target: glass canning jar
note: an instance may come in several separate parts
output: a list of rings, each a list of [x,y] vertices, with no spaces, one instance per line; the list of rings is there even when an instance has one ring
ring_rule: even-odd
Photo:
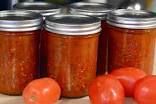
[[[96,76],[96,67],[97,57],[98,41],[99,33],[101,29],[101,27],[100,20],[94,17],[87,16],[83,15],[55,15],[47,18],[45,22],[45,30],[43,34],[44,38],[44,53],[46,56],[45,65],[45,69],[47,69],[47,76],[51,77],[57,80],[60,85],[62,89],[62,96],[67,97],[79,97],[87,95],[87,89],[89,84]]]
[[[39,41],[40,29],[41,27],[42,17],[40,14],[26,11],[17,11],[11,10],[13,11],[0,11],[0,93],[8,94],[13,95],[18,95],[22,93],[22,91],[27,84],[31,81],[37,77],[38,67],[38,61]]]
[[[61,6],[59,5],[47,2],[40,1],[37,1],[33,2],[23,2],[15,4],[14,7],[15,10],[25,10],[39,13],[43,16],[43,20],[45,20],[46,17],[52,15],[58,14],[61,13]],[[43,77],[44,75],[45,74],[43,69],[44,69],[43,65],[44,61],[44,57],[45,57],[42,51],[43,49],[42,50],[43,46],[43,37],[41,33],[40,38],[40,52],[39,50],[40,58],[40,76]],[[42,27],[44,24],[43,22]]]
[[[108,38],[107,34],[107,30],[106,17],[108,13],[114,9],[114,7],[106,3],[99,3],[83,2],[76,2],[78,3],[74,3],[69,6],[70,10],[70,13],[73,14],[81,14],[86,15],[93,16],[100,19],[101,21],[101,27],[102,29],[101,34],[99,38],[98,54],[97,65],[97,75],[101,75],[105,73],[107,70],[107,50],[108,52],[107,44]]]
[[[155,74],[156,64],[156,38],[156,15],[155,13],[142,10],[138,11],[137,10],[133,10],[119,9],[121,10],[116,10],[109,13],[107,23],[109,24],[108,29],[109,43],[108,60],[108,64],[109,72],[112,70],[122,67],[134,67],[139,68],[144,71],[148,74]]]

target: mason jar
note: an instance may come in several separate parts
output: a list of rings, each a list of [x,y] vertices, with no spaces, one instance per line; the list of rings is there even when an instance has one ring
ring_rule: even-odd
[[[46,56],[46,62],[45,66],[47,69],[47,76],[56,79],[56,80],[60,85],[62,89],[62,96],[67,97],[81,97],[87,95],[87,92],[88,86],[92,80],[96,77],[96,67],[97,57],[98,41],[99,33],[101,29],[100,26],[101,28],[100,20],[94,17],[92,17],[84,15],[55,15],[47,18],[45,22],[45,30],[43,34],[44,38],[44,53]]]
[[[0,11],[0,93],[2,93],[12,95],[20,95],[27,84],[31,81],[37,77],[38,67],[38,61],[39,41],[40,29],[41,27],[42,17],[40,14],[26,11],[21,11],[12,10],[8,11]]]
[[[14,9],[21,10],[26,10],[39,13],[43,16],[43,19],[44,21],[47,16],[58,14],[61,13],[61,6],[59,6],[59,5],[47,2],[36,1],[34,2],[26,2],[16,3],[18,4],[14,5]],[[40,58],[40,68],[39,66],[40,70],[40,76],[43,77],[44,77],[45,74],[44,71],[45,70],[43,65],[45,62],[45,58],[44,60],[45,55],[43,53],[43,48],[42,50],[43,46],[43,40],[44,42],[43,37],[41,33],[40,38],[40,52],[39,50]],[[44,24],[43,22],[43,24],[42,27]]]
[[[70,10],[70,13],[73,14],[82,14],[86,15],[93,16],[100,19],[101,21],[101,27],[102,29],[101,34],[99,38],[98,54],[97,69],[97,75],[101,75],[105,73],[107,70],[107,39],[108,41],[107,34],[107,28],[106,19],[107,13],[113,10],[114,9],[113,6],[110,5],[106,3],[99,3],[83,2],[77,2],[79,3],[74,3],[69,6]]]
[[[109,44],[108,42],[109,47],[108,54],[108,66],[109,72],[118,68],[125,67],[135,67],[140,69],[144,71],[148,74],[155,74],[156,66],[156,46],[156,17],[155,13],[147,11],[142,10],[138,11],[137,10],[133,10],[119,9],[121,10],[116,10],[109,13],[107,23],[109,24],[108,28]]]

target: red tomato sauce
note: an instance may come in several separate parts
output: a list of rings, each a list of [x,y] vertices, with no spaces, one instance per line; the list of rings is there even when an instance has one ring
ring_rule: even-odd
[[[99,33],[95,34],[91,34],[82,36],[77,36],[63,35],[50,32],[46,31],[44,31],[44,39],[47,41],[44,41],[44,47],[46,58],[45,63],[48,63],[45,65],[47,68],[47,72],[48,76],[53,78],[57,80],[60,85],[62,89],[62,96],[67,97],[81,97],[87,95],[87,91],[89,83],[96,77],[96,71],[97,53],[98,39]]]
[[[13,95],[17,95],[21,94],[26,85],[31,81],[37,77],[38,61],[38,51],[39,33],[41,31],[37,30],[39,31],[20,32],[0,32],[0,92],[6,94]]]
[[[115,69],[123,67],[135,67],[141,69],[147,73],[148,74],[152,74],[154,69],[155,49],[156,41],[155,42],[156,38],[155,32],[156,34],[156,29],[127,29],[110,26],[109,27],[109,43],[108,64],[108,68],[109,72],[113,69]]]

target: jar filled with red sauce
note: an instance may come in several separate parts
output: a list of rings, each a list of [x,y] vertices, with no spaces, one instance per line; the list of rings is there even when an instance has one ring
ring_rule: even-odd
[[[0,93],[12,95],[20,95],[22,92],[25,86],[31,81],[36,78],[37,73],[38,69],[38,61],[39,41],[39,37],[41,25],[42,17],[40,14],[30,12],[22,11],[16,11],[12,10],[14,11],[0,11]]]
[[[123,9],[119,10],[113,11],[109,13],[107,23],[109,24],[108,29],[109,40],[108,61],[108,66],[109,72],[115,69],[123,67],[135,67],[140,69],[144,71],[148,74],[154,74],[155,70],[156,58],[155,54],[156,52],[156,14],[151,12],[146,11],[128,10]]]
[[[107,34],[107,28],[106,19],[107,13],[113,10],[114,9],[113,6],[110,5],[106,3],[99,3],[83,2],[76,2],[78,3],[74,3],[69,6],[70,8],[70,13],[73,14],[82,14],[86,15],[93,16],[100,19],[101,21],[101,25],[102,29],[101,34],[99,38],[98,54],[97,67],[97,75],[101,75],[105,73],[107,70],[107,39],[108,41]]]
[[[40,13],[42,15],[44,20],[45,20],[46,17],[52,15],[58,14],[61,13],[61,6],[59,5],[47,2],[40,1],[36,1],[34,2],[24,2],[18,3],[14,5],[14,9],[19,10],[24,10]],[[46,57],[43,50],[44,50],[43,47],[43,40],[44,42],[43,37],[41,33],[40,40],[40,52],[39,50],[40,58],[40,68],[39,66],[40,70],[40,77],[44,77],[45,75],[45,70],[46,70],[44,66],[45,62],[45,57]]]
[[[94,17],[87,16],[83,15],[55,15],[47,18],[45,22],[45,30],[43,34],[44,38],[44,49],[46,57],[47,62],[46,66],[47,70],[47,75],[52,78],[56,79],[57,81],[60,85],[62,89],[62,96],[65,97],[79,97],[86,96],[87,92],[88,86],[92,80],[96,77],[96,69],[97,55],[98,43],[99,33],[101,29],[101,27],[100,20]]]

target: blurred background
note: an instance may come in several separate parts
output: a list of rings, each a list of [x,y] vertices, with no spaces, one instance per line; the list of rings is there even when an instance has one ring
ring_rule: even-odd
[[[148,10],[156,12],[156,0],[0,0],[0,10],[12,9],[12,7],[15,3],[29,1],[29,2],[36,1],[46,1],[59,4],[64,5],[75,2],[84,1],[91,2],[95,2],[108,3],[112,5],[117,8],[128,8],[129,6],[132,7],[130,6],[135,6],[135,8],[148,9]]]

